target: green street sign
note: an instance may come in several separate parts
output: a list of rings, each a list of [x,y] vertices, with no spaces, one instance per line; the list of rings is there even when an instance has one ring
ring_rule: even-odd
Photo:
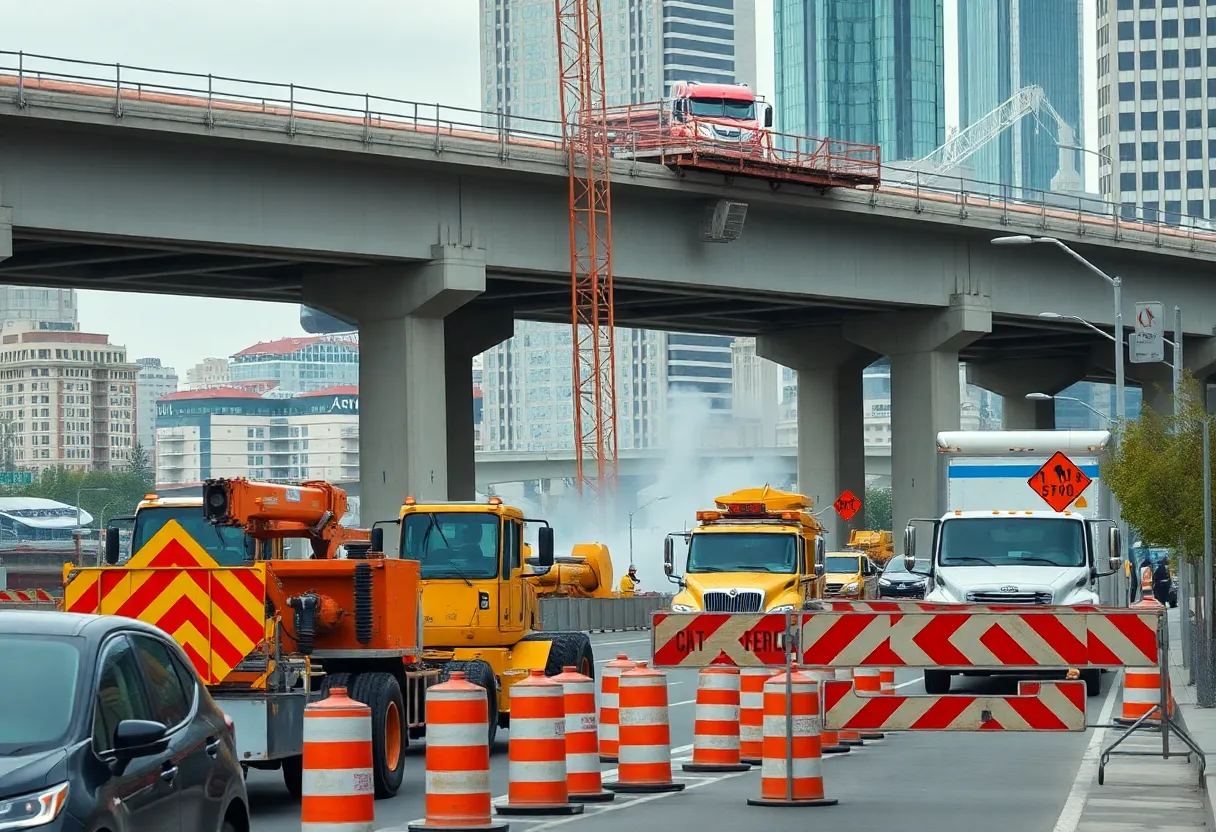
[[[0,471],[0,485],[19,486],[31,485],[33,481],[33,473],[28,471],[22,472],[6,472]]]

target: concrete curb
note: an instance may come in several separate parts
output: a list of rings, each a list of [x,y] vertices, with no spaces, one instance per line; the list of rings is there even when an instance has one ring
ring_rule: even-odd
[[[1213,791],[1216,787],[1216,772],[1210,764],[1205,771],[1202,786],[1205,821],[1209,830],[1216,830],[1216,804],[1214,804]],[[1186,723],[1185,716],[1186,712],[1197,706],[1191,705],[1179,705],[1175,712],[1177,721],[1187,733],[1192,734]],[[1192,753],[1190,760],[1190,766],[1198,776],[1199,764],[1199,758]],[[1203,744],[1196,740],[1202,749]],[[1208,749],[1203,749],[1206,753]]]

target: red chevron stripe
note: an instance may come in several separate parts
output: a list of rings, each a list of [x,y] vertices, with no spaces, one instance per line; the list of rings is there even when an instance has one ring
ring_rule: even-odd
[[[1158,657],[1157,632],[1155,628],[1144,624],[1140,619],[1138,614],[1111,614],[1106,617],[1132,644],[1138,651],[1151,660],[1156,661]],[[1101,644],[1100,640],[1090,630],[1088,639],[1091,649],[1096,644]],[[1102,648],[1110,650],[1103,643]]]
[[[222,614],[227,616],[250,641],[257,642],[261,640],[265,631],[265,619],[255,618],[236,600],[225,586],[213,575],[209,594],[213,604]]]
[[[1007,700],[1012,707],[1034,730],[1053,731],[1067,731],[1067,727],[1058,715],[1051,710],[1041,699],[1037,698],[1038,690],[1037,685],[1032,693],[1024,689],[1019,689],[1019,694],[1030,694],[1026,698],[1018,697]]]
[[[152,571],[144,582],[128,597],[114,614],[133,618],[137,618],[161,595],[167,590],[177,576],[177,571]]]
[[[973,663],[957,648],[949,640],[959,628],[969,620],[971,616],[964,614],[956,615],[940,615],[932,617],[929,621],[911,640],[940,667],[968,667]]]
[[[1004,627],[999,624],[995,624],[987,629],[979,639],[979,642],[989,649],[1001,664],[1005,666],[1037,666],[1038,662],[1014,639]]]
[[[907,699],[900,697],[884,696],[875,698],[866,702],[856,714],[848,720],[847,729],[868,729],[879,730]]]
[[[184,546],[178,539],[170,539],[164,546],[150,561],[146,568],[196,567],[200,565],[197,560]]]
[[[101,593],[100,597],[104,600],[113,591],[120,585],[129,574],[126,569],[106,569],[101,572],[100,577]]]
[[[247,569],[236,569],[232,573],[244,586],[247,591],[261,602],[264,603],[265,593],[265,583],[261,573],[254,569]]]
[[[1070,665],[1083,665],[1089,662],[1086,645],[1076,638],[1065,625],[1059,616],[1051,615],[1021,615],[1021,619],[1040,636]]]
[[[903,658],[893,651],[890,644],[890,638],[883,641],[873,652],[863,659],[863,665],[870,667],[878,666],[881,667],[903,667],[906,663]]]
[[[193,665],[205,684],[215,684],[217,680],[212,676],[208,662],[202,658],[192,646],[183,643],[182,647]]]
[[[75,600],[66,610],[68,612],[86,614],[91,614],[97,612],[101,595],[98,585],[99,581],[94,572],[87,577],[77,578],[77,581],[88,581],[88,588],[80,593]]]
[[[836,658],[877,616],[873,614],[859,612],[848,615],[836,617],[834,622],[815,643],[805,646],[801,663],[808,666],[821,666],[830,665]],[[814,613],[802,616],[803,629],[814,617]]]
[[[941,730],[946,728],[952,723],[969,707],[975,702],[976,696],[945,696],[940,698],[919,718],[913,722],[911,728],[915,730]]]
[[[689,648],[708,638],[730,619],[730,613],[701,613],[694,616],[688,616],[688,622],[683,629],[673,635],[664,645],[656,647],[653,659],[654,666],[678,666],[692,652]],[[655,626],[662,622],[656,615]]]
[[[1004,731],[1005,729],[1003,725],[995,718],[991,718],[987,721],[980,724],[980,731]]]
[[[211,639],[211,624],[205,612],[197,607],[189,597],[182,596],[167,610],[156,623],[157,627],[175,636],[181,627],[188,623],[193,625],[203,637],[210,643]]]

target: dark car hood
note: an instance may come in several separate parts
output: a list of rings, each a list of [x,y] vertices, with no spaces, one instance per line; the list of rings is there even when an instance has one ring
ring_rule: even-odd
[[[66,749],[57,748],[53,750],[27,754],[11,755],[0,754],[0,799],[35,791],[51,784],[51,776],[66,757]]]

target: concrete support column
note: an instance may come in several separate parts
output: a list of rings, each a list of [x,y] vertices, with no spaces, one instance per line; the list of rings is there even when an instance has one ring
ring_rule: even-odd
[[[304,283],[304,304],[358,323],[360,335],[360,464],[362,492],[361,519],[364,523],[395,518],[405,496],[441,501],[448,499],[448,400],[445,319],[485,290],[485,251],[453,245],[435,245],[430,262],[307,276]]]
[[[12,257],[13,249],[12,220],[12,209],[0,203],[0,262]]]
[[[864,415],[862,411],[862,370],[876,359],[877,355],[846,340],[840,327],[832,326],[759,336],[756,354],[795,370],[798,378],[798,425],[797,490],[812,499],[820,521],[828,532],[829,549],[842,549],[848,539],[847,527],[864,527],[864,509],[846,525],[830,507],[846,488],[864,500],[865,482]]]
[[[883,314],[850,321],[845,331],[850,340],[874,352],[891,356],[892,466],[892,498],[893,528],[897,551],[902,553],[902,530],[910,518],[939,516],[941,495],[944,491],[935,437],[940,432],[960,429],[959,350],[991,331],[991,305],[982,295],[959,295],[947,309]]]
[[[1063,359],[1044,358],[1037,359],[1006,360],[991,362],[968,362],[967,375],[969,382],[1003,397],[1004,427],[1008,430],[1055,430],[1055,403],[1051,401],[1035,401],[1024,398],[1028,393],[1042,393],[1056,395],[1073,384],[1084,379],[1088,369],[1088,362],[1083,357]]]
[[[472,358],[510,338],[514,331],[514,319],[510,309],[484,308],[471,304],[455,312],[444,320],[447,436],[448,500],[473,500],[476,494],[475,435],[476,426],[473,420]]]

